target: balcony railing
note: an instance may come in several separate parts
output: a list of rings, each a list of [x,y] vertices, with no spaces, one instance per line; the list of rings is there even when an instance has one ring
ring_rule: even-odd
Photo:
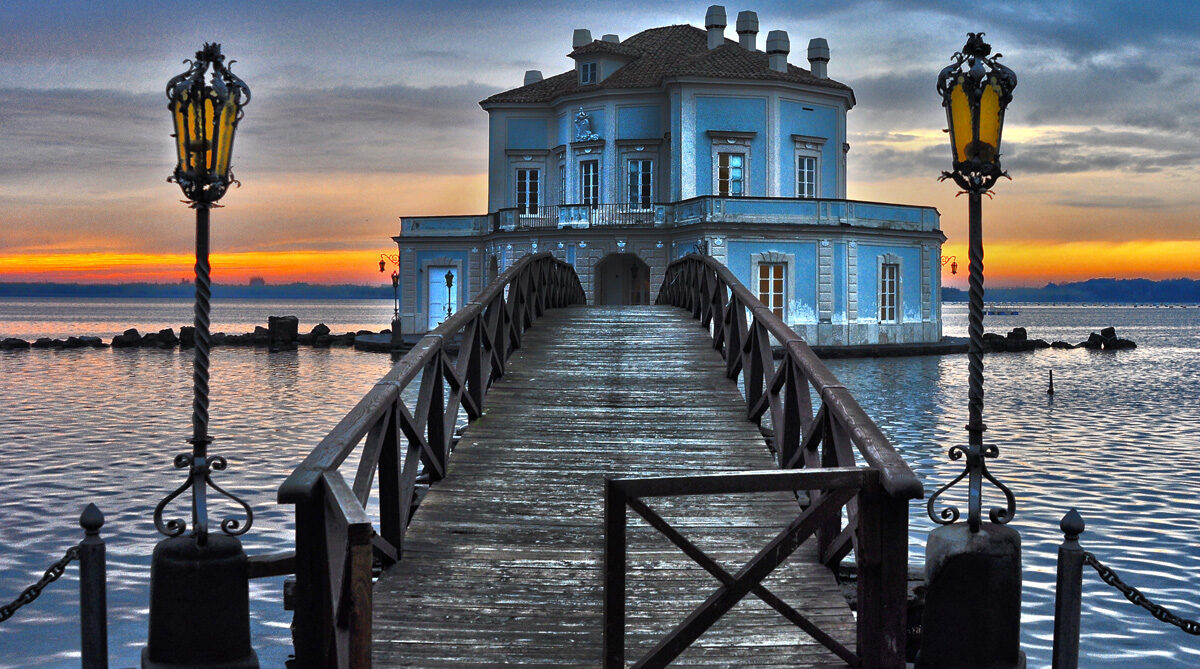
[[[675,202],[649,205],[615,204],[586,205],[576,204],[542,206],[528,212],[513,208],[501,209],[492,215],[493,231],[606,227],[672,227],[711,222],[771,225],[782,224],[824,225],[828,226],[855,225],[897,230],[932,231],[939,229],[939,215],[936,208],[838,199],[810,199],[767,197],[727,197],[706,195]]]
[[[496,212],[495,230],[584,228],[597,227],[651,227],[664,225],[667,205],[605,204],[590,205],[580,204],[542,206],[531,210],[512,208],[502,209]]]

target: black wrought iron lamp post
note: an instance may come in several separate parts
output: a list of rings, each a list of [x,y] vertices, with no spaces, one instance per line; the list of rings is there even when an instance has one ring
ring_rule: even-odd
[[[238,537],[248,531],[254,518],[250,506],[212,482],[211,473],[227,467],[224,457],[210,455],[209,415],[210,317],[211,282],[209,258],[209,213],[231,185],[237,183],[230,168],[234,135],[251,93],[245,83],[230,71],[218,43],[205,44],[185,71],[171,79],[165,88],[174,125],[177,166],[169,180],[178,184],[196,214],[196,240],[192,436],[192,451],[175,456],[175,467],[188,470],[187,480],[158,504],[154,512],[155,527],[167,537],[156,546],[151,565],[151,599],[148,643],[142,654],[142,667],[258,667],[257,658],[250,644],[248,602],[248,563]],[[220,520],[220,534],[209,534],[207,491],[209,487],[242,507],[246,521],[230,518]],[[192,525],[181,519],[164,519],[165,506],[190,489]]]
[[[988,472],[985,461],[999,456],[998,447],[984,444],[983,309],[984,287],[981,199],[1005,173],[1000,164],[1000,144],[1005,111],[1018,81],[1013,71],[998,62],[1000,54],[993,54],[982,33],[968,33],[966,44],[940,73],[936,85],[946,112],[953,156],[952,171],[942,173],[940,180],[951,179],[968,195],[969,201],[968,444],[949,448],[951,460],[966,459],[964,471],[929,497],[927,509],[932,520],[942,526],[930,533],[926,549],[926,605],[922,627],[925,631],[917,667],[970,666],[1025,666],[1019,645],[1021,570],[1019,533],[1006,526],[1015,513],[1015,499],[1011,491]],[[962,514],[956,506],[946,506],[935,512],[936,499],[964,478],[968,479],[967,523],[956,523]],[[1006,505],[990,509],[988,524],[982,520],[982,483],[986,478],[1004,494]]]
[[[446,315],[447,319],[453,314],[452,304],[453,303],[452,296],[452,290],[454,283],[454,276],[452,270],[448,270],[444,277],[447,290],[446,309]]]
[[[391,277],[393,290],[394,304],[393,325],[399,320],[399,308],[400,308],[398,291],[399,277],[398,269],[392,272]],[[399,267],[399,254],[392,254],[380,253],[379,270],[382,274],[385,270],[388,262]]]
[[[971,33],[962,51],[954,55],[952,64],[941,70],[937,86],[946,110],[953,155],[953,170],[942,174],[939,180],[951,179],[969,196],[969,226],[968,403],[968,448],[952,447],[949,454],[954,461],[966,457],[966,469],[961,475],[929,497],[928,508],[931,518],[940,524],[951,524],[959,518],[960,511],[952,505],[934,513],[934,504],[938,496],[963,478],[968,476],[968,523],[973,533],[979,531],[982,512],[982,480],[986,478],[1000,489],[1006,497],[1006,508],[992,508],[988,515],[993,523],[1006,524],[1015,513],[1015,499],[1010,491],[987,472],[985,459],[998,457],[998,448],[983,445],[983,433],[987,430],[983,420],[984,388],[982,343],[983,339],[984,280],[981,199],[1001,177],[1009,178],[1000,165],[1000,143],[1005,111],[1017,82],[1015,74],[997,60],[1001,54],[991,55],[991,47],[982,40],[983,33]]]

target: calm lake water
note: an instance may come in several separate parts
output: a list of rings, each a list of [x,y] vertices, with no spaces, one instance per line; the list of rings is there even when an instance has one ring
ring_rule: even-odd
[[[1105,353],[1080,350],[991,355],[985,359],[987,438],[1001,448],[1001,458],[989,468],[1018,495],[1016,526],[1024,539],[1023,646],[1033,666],[1048,666],[1059,519],[1073,505],[1088,521],[1082,544],[1155,600],[1192,619],[1200,616],[1200,431],[1200,308],[1019,306],[1020,316],[987,317],[990,332],[1024,325],[1032,337],[1077,342],[1108,324],[1139,344],[1138,350]],[[10,601],[79,538],[78,515],[86,501],[95,501],[107,516],[111,666],[135,666],[145,639],[149,556],[157,537],[151,519],[152,507],[183,480],[170,463],[175,453],[189,450],[191,353],[175,350],[0,351],[0,601]],[[310,349],[279,353],[243,348],[218,348],[213,354],[212,452],[229,457],[230,467],[217,481],[247,499],[256,511],[254,527],[244,539],[249,554],[283,550],[291,543],[291,508],[275,505],[275,490],[285,476],[390,365],[389,357],[343,349]],[[958,356],[828,361],[926,484],[929,494],[962,470],[944,454],[948,446],[966,441],[966,358]],[[1082,665],[1092,667],[1191,667],[1200,665],[1200,640],[1156,621],[1087,572],[1084,583]],[[6,300],[0,300],[0,337],[95,335],[108,338],[128,327],[150,332],[191,322],[188,300]],[[78,666],[77,570],[73,565],[65,577],[0,627],[0,668]],[[300,302],[287,304],[232,300],[214,305],[214,331],[247,332],[271,315],[297,314],[303,331],[322,320],[336,332],[386,327],[392,311],[387,301]],[[263,666],[281,666],[290,648],[290,613],[282,610],[282,578],[255,581],[251,588],[254,643]],[[912,560],[922,562],[925,535],[933,526],[920,504],[912,508]],[[946,306],[947,335],[965,336],[965,306]],[[1057,392],[1051,400],[1044,390],[1052,368]]]

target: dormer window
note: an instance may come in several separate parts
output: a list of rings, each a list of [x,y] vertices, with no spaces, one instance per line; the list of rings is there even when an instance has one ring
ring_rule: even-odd
[[[580,85],[595,84],[597,81],[597,62],[587,62],[580,64]]]

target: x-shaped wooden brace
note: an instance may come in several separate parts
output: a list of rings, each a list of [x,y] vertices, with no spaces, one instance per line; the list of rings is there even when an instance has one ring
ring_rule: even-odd
[[[716,562],[676,530],[637,497],[626,497],[625,503],[669,539],[687,555],[723,584],[636,664],[634,668],[666,666],[748,593],[753,593],[842,659],[850,666],[859,666],[860,658],[763,586],[760,582],[790,556],[819,527],[820,523],[836,512],[858,493],[858,488],[838,488],[824,493],[818,502],[803,512],[734,575],[730,574]]]

